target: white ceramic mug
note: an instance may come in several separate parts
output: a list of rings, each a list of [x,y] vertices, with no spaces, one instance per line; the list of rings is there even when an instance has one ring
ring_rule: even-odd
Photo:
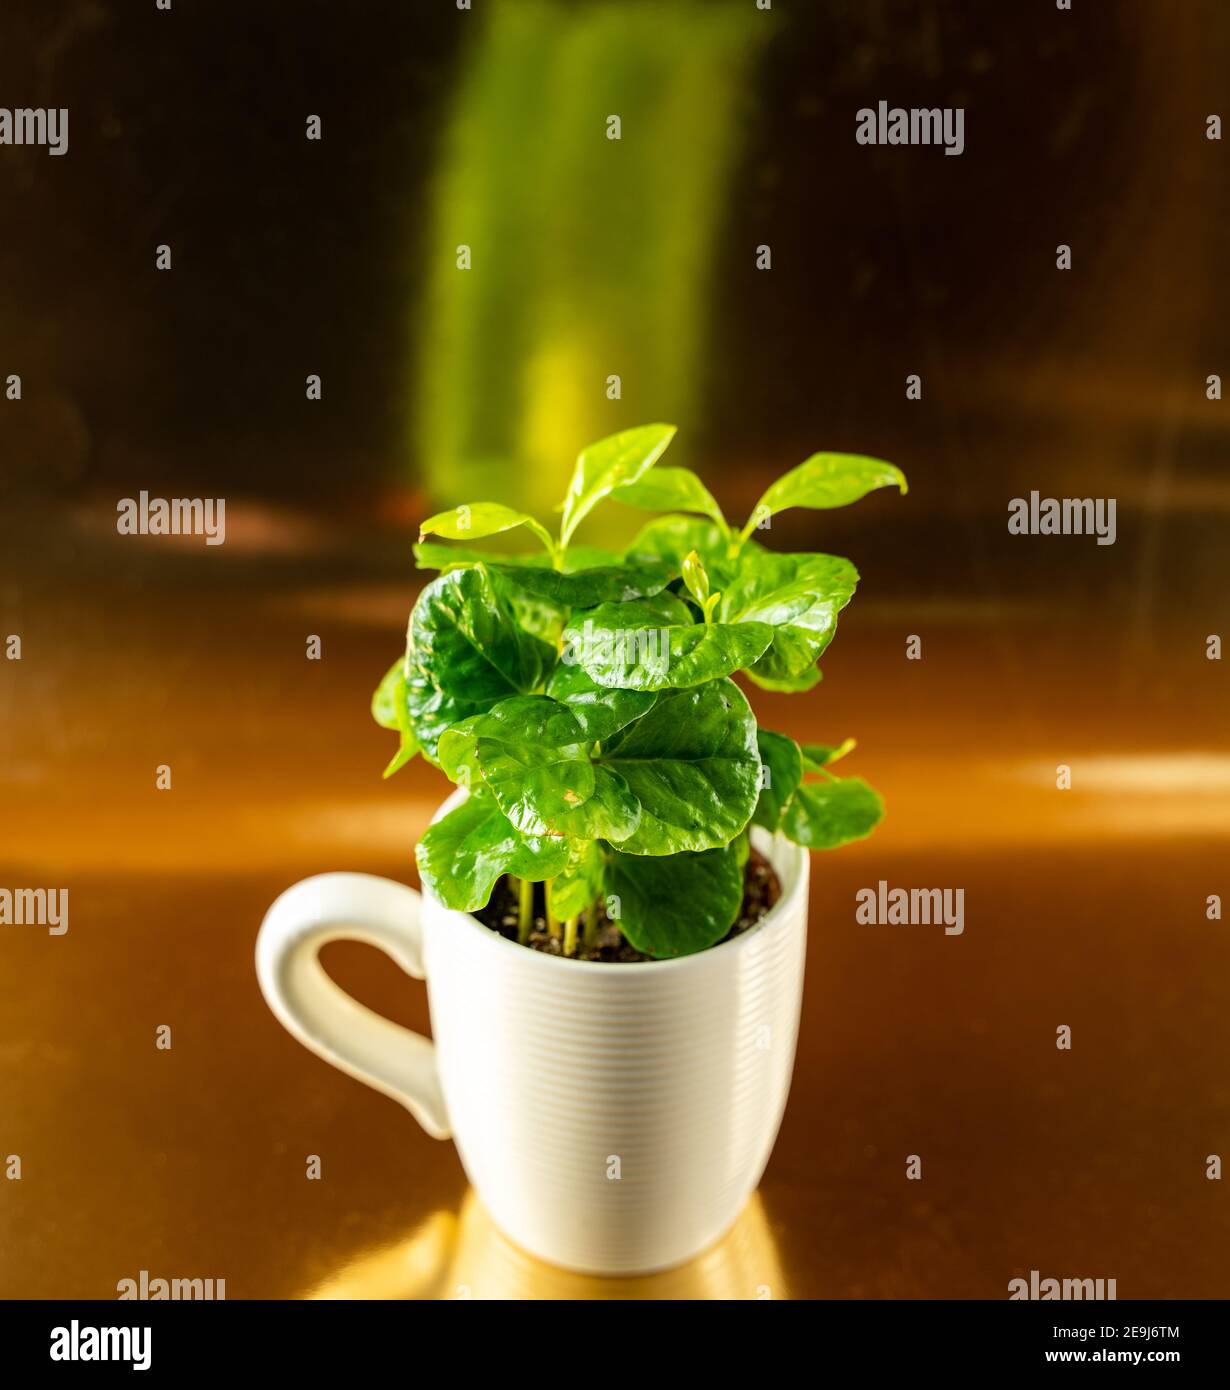
[[[470,916],[393,881],[355,873],[328,873],[299,882],[280,896],[265,917],[255,949],[258,980],[272,1011],[295,1037],[337,1067],[401,1102],[435,1138],[454,1137],[468,1177],[498,1225],[528,1252],[569,1269],[601,1274],[646,1273],[686,1261],[726,1233],[761,1178],[780,1125],[793,1069],[805,952],[809,863],[805,850],[755,829],[752,842],[770,858],[782,884],[781,898],[756,927],[712,949],[676,959],[638,963],[595,963],[550,956],[507,940]],[[411,976],[427,979],[433,1042],[381,1017],[340,990],[317,961],[322,945],[341,938],[379,945]]]

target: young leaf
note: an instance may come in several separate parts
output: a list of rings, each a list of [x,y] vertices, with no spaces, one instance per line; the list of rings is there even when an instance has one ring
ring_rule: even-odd
[[[855,738],[847,738],[841,744],[834,746],[812,743],[802,744],[801,749],[804,770],[808,772],[819,772],[849,754],[857,745]]]
[[[755,719],[744,695],[730,679],[722,679],[695,688],[661,694],[649,712],[608,739],[594,760],[620,774],[642,807],[636,831],[620,844],[621,849],[636,855],[660,856],[725,846],[748,823],[759,795],[760,760],[757,748]]]
[[[398,731],[400,738],[398,750],[386,766],[382,775],[387,779],[411,761],[419,750],[419,743],[411,725],[406,698],[405,657],[398,659],[389,669],[373,696],[371,705],[373,717],[381,727]]]
[[[639,718],[651,708],[657,699],[656,693],[602,687],[595,683],[579,665],[571,665],[561,662],[556,668],[547,687],[547,695],[568,705],[582,728],[586,740],[590,742],[605,740],[619,729]]]
[[[742,556],[737,574],[723,592],[716,612],[720,620],[727,623],[767,623],[774,629],[770,649],[748,672],[759,684],[777,683],[774,688],[791,688],[798,677],[807,677],[835,633],[839,613],[853,595],[859,577],[851,562],[836,556],[784,554],[759,550]]]
[[[782,829],[791,840],[808,848],[829,849],[868,837],[882,818],[884,809],[882,798],[860,777],[832,778],[799,786],[782,815]]]
[[[761,729],[756,736],[762,763],[762,784],[758,801],[752,818],[753,822],[775,833],[779,829],[783,810],[802,781],[804,764],[799,745],[785,735]]]
[[[420,542],[426,535],[435,534],[454,540],[475,540],[524,526],[541,541],[549,554],[554,554],[554,542],[544,527],[532,516],[500,504],[484,502],[464,505],[431,516],[421,524],[419,534]]]
[[[730,529],[718,504],[699,477],[689,469],[678,467],[653,468],[636,482],[622,485],[612,493],[614,500],[645,510],[662,511],[697,512],[708,516],[727,537]]]
[[[871,491],[888,486],[897,486],[903,495],[907,490],[907,482],[901,470],[886,461],[864,456],[828,453],[820,453],[812,456],[769,487],[755,507],[742,533],[744,538],[771,516],[793,507],[828,509],[852,504]]]
[[[375,722],[384,729],[399,731],[405,721],[405,657],[399,657],[388,670],[372,696],[371,711]]]
[[[579,665],[598,685],[642,691],[652,691],[697,686],[753,664],[768,649],[775,632],[767,624],[696,623],[688,606],[668,591],[646,600],[605,604],[586,611],[574,613],[563,633],[562,665]]]
[[[529,692],[541,686],[555,659],[554,649],[517,626],[506,594],[484,566],[449,571],[431,582],[422,592],[411,616],[406,675],[406,700],[412,726],[426,753],[434,757],[439,737],[449,726],[515,694]]]
[[[640,951],[657,958],[675,957],[702,951],[724,938],[738,917],[743,895],[743,874],[734,848],[723,847],[702,853],[680,853],[652,859],[613,850],[607,878],[609,891],[620,899],[619,927],[630,943]]]
[[[657,518],[644,526],[625,551],[625,559],[632,562],[653,558],[664,560],[677,572],[681,572],[683,561],[690,552],[696,551],[704,564],[713,588],[720,589],[733,574],[738,560],[730,554],[730,545],[723,531],[714,523],[689,516],[669,515]],[[748,542],[743,553],[763,549],[754,542]]]
[[[673,425],[654,424],[627,430],[604,439],[582,451],[578,458],[564,503],[560,537],[560,549],[567,547],[576,528],[595,506],[620,486],[636,481],[651,468],[669,444],[677,429]]]
[[[553,877],[564,869],[570,852],[563,839],[521,836],[499,809],[490,794],[478,790],[429,828],[416,847],[416,859],[424,885],[447,907],[469,913],[486,906],[496,880],[505,872],[536,881]]]
[[[606,862],[601,850],[596,842],[591,840],[569,840],[569,860],[563,870],[548,882],[547,893],[550,907],[557,919],[564,920],[579,915],[602,894]]]

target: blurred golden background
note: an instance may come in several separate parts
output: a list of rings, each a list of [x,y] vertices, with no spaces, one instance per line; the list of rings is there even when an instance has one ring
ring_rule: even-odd
[[[229,1296],[1000,1297],[1022,1272],[1115,1277],[1123,1298],[1230,1294],[1230,1215],[1205,1159],[1230,1152],[1226,925],[1205,904],[1226,892],[1230,802],[1225,663],[1206,659],[1208,635],[1226,635],[1227,407],[1205,385],[1230,371],[1227,143],[1205,139],[1208,115],[1230,116],[1230,13],[1221,4],[987,5],[968,0],[794,3],[484,0],[468,13],[448,5],[176,2],[169,13],[107,0],[9,1],[0,15],[0,102],[69,108],[69,154],[0,146],[0,380],[20,374],[21,400],[0,399],[0,641],[20,635],[21,661],[0,659],[0,884],[68,887],[69,933],[0,925],[0,1156],[21,1155],[21,1181],[0,1180],[0,1295],[107,1297],[136,1274],[225,1278]],[[453,1149],[295,1046],[263,1007],[250,956],[263,908],[296,876],[344,867],[415,881],[412,846],[447,787],[421,763],[382,784],[389,737],[369,722],[369,693],[397,651],[418,583],[410,550],[417,522],[437,507],[486,498],[549,512],[583,443],[652,418],[681,426],[669,461],[697,467],[732,518],[744,516],[766,483],[819,448],[874,453],[905,468],[911,493],[775,520],[769,544],[849,554],[864,578],[812,694],[753,697],[765,723],[809,739],[859,738],[856,768],[886,794],[889,818],[871,841],[816,860],[805,1014],[792,1101],[762,1192],[730,1237],[694,1267],[615,1289],[551,1271],[506,1248],[468,1194]],[[855,111],[878,102],[966,108],[965,153],[856,145]],[[855,925],[854,892],[878,882],[966,888],[966,931]],[[116,535],[117,499],[150,494],[226,498],[227,543]],[[1008,535],[1007,502],[1031,492],[1118,498],[1118,541]],[[392,1017],[425,1028],[425,994],[373,951],[337,946],[326,959],[343,984]],[[644,517],[612,506],[589,520],[579,539],[614,545]],[[323,1181],[304,1181],[305,1155],[322,1155]]]

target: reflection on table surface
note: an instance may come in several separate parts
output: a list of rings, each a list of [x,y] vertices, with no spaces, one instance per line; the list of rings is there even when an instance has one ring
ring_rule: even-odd
[[[530,1256],[501,1233],[474,1192],[468,1190],[458,1211],[435,1212],[408,1236],[359,1255],[307,1294],[315,1299],[432,1298],[540,1300],[616,1300],[763,1299],[789,1296],[761,1198],[754,1194],[728,1233],[698,1257],[672,1269],[639,1277],[599,1278],[562,1269]]]

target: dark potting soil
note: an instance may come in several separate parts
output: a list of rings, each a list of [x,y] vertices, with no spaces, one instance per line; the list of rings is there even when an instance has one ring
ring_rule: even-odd
[[[750,852],[744,874],[744,894],[739,916],[724,941],[728,940],[753,927],[774,905],[781,895],[781,886],[773,867],[761,853],[753,848]],[[602,906],[599,911],[595,943],[587,947],[583,940],[584,920],[578,923],[576,952],[572,958],[600,962],[628,963],[652,960],[627,943]],[[474,914],[481,922],[513,942],[517,940],[518,898],[506,876],[498,881],[487,906]],[[534,920],[528,945],[532,949],[555,955],[563,955],[563,939],[551,935],[546,926],[543,885],[534,885]]]

